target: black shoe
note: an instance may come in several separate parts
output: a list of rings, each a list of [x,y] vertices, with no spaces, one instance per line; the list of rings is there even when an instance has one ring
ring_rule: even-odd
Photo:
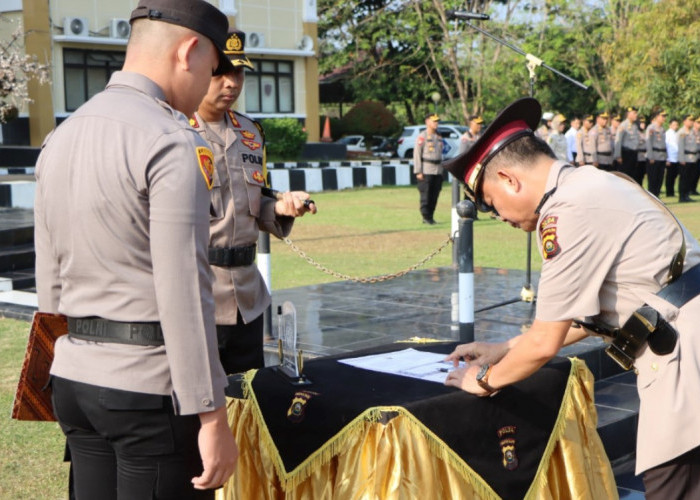
[[[435,220],[431,219],[423,219],[423,223],[426,224],[433,225],[437,224]]]
[[[696,191],[691,191],[690,194],[693,195],[697,196],[700,195],[700,193],[699,193]]]
[[[697,201],[693,199],[688,196],[686,196],[684,197],[679,199],[679,203],[685,203],[693,202]]]

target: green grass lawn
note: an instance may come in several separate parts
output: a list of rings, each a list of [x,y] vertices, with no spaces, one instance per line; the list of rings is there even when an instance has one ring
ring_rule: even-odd
[[[449,235],[451,226],[451,192],[447,183],[442,192],[435,218],[440,224],[432,226],[422,224],[418,208],[418,194],[415,187],[371,188],[312,194],[320,210],[317,215],[303,217],[297,221],[290,237],[308,256],[324,266],[342,274],[357,277],[366,277],[396,273],[416,263],[439,247]],[[62,463],[63,439],[56,423],[32,423],[11,421],[9,415],[28,334],[27,322],[5,319],[0,321],[0,465],[0,500],[67,498],[67,466]],[[483,215],[474,224],[474,261],[476,266],[515,269],[526,269],[527,238],[525,233]],[[335,277],[322,272],[291,251],[285,243],[273,238],[271,245],[273,290],[336,281]],[[700,204],[678,204],[675,199],[664,199],[668,206],[696,237],[700,236]],[[453,249],[449,246],[426,266],[451,266]],[[541,260],[538,251],[533,248],[532,270],[540,270]]]

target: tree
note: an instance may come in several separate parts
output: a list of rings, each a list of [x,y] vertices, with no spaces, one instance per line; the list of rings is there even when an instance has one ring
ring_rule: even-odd
[[[23,31],[21,24],[19,24],[8,40],[0,40],[0,123],[5,123],[16,117],[21,107],[31,102],[28,93],[27,84],[30,79],[37,78],[42,84],[49,82],[50,70],[48,65],[39,63],[35,57],[24,54],[23,47],[23,39],[28,34]],[[0,22],[9,22],[4,16],[0,15]]]

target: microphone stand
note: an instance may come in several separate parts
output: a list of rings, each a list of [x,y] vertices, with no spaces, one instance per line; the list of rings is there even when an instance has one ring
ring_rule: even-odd
[[[530,97],[534,97],[534,86],[536,74],[536,69],[541,66],[549,70],[560,77],[574,84],[584,90],[589,88],[582,83],[546,64],[543,61],[532,54],[527,53],[518,47],[506,41],[499,38],[485,30],[476,26],[468,21],[464,21],[466,25],[475,30],[505,46],[517,53],[525,57],[527,61],[526,65],[529,72],[529,91]],[[522,301],[534,303],[536,299],[535,295],[535,291],[531,283],[531,259],[532,233],[528,231],[527,239],[526,281],[521,290],[520,297],[482,308],[475,311],[475,313],[482,312],[506,305]]]

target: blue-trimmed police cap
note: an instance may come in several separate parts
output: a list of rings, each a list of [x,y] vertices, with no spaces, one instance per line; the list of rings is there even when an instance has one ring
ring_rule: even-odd
[[[228,34],[228,18],[220,11],[206,0],[140,0],[138,6],[131,12],[130,23],[138,19],[146,19],[164,22],[184,27],[194,31],[210,39],[219,54],[219,65],[215,71],[215,75],[223,74],[232,71],[233,67],[225,54],[224,50]]]

